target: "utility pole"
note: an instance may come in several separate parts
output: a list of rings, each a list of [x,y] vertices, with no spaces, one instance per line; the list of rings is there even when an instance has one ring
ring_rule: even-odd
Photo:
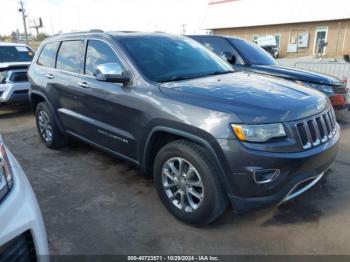
[[[182,30],[181,34],[184,35],[186,34],[186,24],[182,24],[181,27],[182,25]]]
[[[18,11],[22,13],[23,24],[24,28],[26,43],[28,46],[28,36],[26,23],[26,19],[27,15],[26,15],[24,7],[24,4],[22,0],[20,0],[19,3],[21,8],[18,9]]]

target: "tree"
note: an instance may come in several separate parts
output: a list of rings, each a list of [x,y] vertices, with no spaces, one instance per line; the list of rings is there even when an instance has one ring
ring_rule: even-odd
[[[36,36],[35,40],[40,42],[47,38],[48,36],[49,38],[49,35],[45,33],[40,33]]]

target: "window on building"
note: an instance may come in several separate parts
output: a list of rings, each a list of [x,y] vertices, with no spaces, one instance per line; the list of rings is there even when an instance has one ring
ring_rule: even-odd
[[[280,46],[281,35],[279,34],[275,34],[276,44],[279,48]]]
[[[252,43],[253,41],[256,45],[257,43],[257,41],[259,37],[258,35],[253,35],[252,38]]]

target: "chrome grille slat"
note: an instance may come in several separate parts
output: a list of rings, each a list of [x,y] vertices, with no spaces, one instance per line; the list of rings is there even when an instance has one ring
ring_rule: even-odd
[[[323,143],[327,141],[328,140],[327,131],[326,125],[324,119],[322,115],[320,118],[320,119],[322,126],[323,134],[325,135],[321,138],[321,142],[323,142]]]
[[[316,120],[317,119],[312,119],[312,124],[316,134],[316,139],[313,144],[315,146],[319,145],[321,143],[321,139],[320,130],[319,131],[318,126]]]
[[[336,134],[337,128],[337,124],[334,111],[335,110],[331,109],[318,115],[301,121],[296,123],[295,125],[300,141],[302,148],[306,150],[319,145],[326,142],[330,139]]]

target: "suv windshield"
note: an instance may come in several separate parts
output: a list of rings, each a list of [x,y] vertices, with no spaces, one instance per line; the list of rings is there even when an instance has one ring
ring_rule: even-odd
[[[119,41],[126,50],[134,61],[142,73],[150,80],[156,82],[166,82],[203,77],[211,75],[224,74],[233,72],[231,67],[225,62],[194,40],[182,37],[154,36],[133,36],[123,38]]]
[[[25,46],[0,46],[0,63],[9,62],[28,62],[32,61],[34,54],[32,50]]]
[[[277,64],[273,57],[263,49],[257,45],[253,43],[240,39],[229,39],[234,46],[240,54],[244,60],[250,64],[257,65],[275,65]]]

